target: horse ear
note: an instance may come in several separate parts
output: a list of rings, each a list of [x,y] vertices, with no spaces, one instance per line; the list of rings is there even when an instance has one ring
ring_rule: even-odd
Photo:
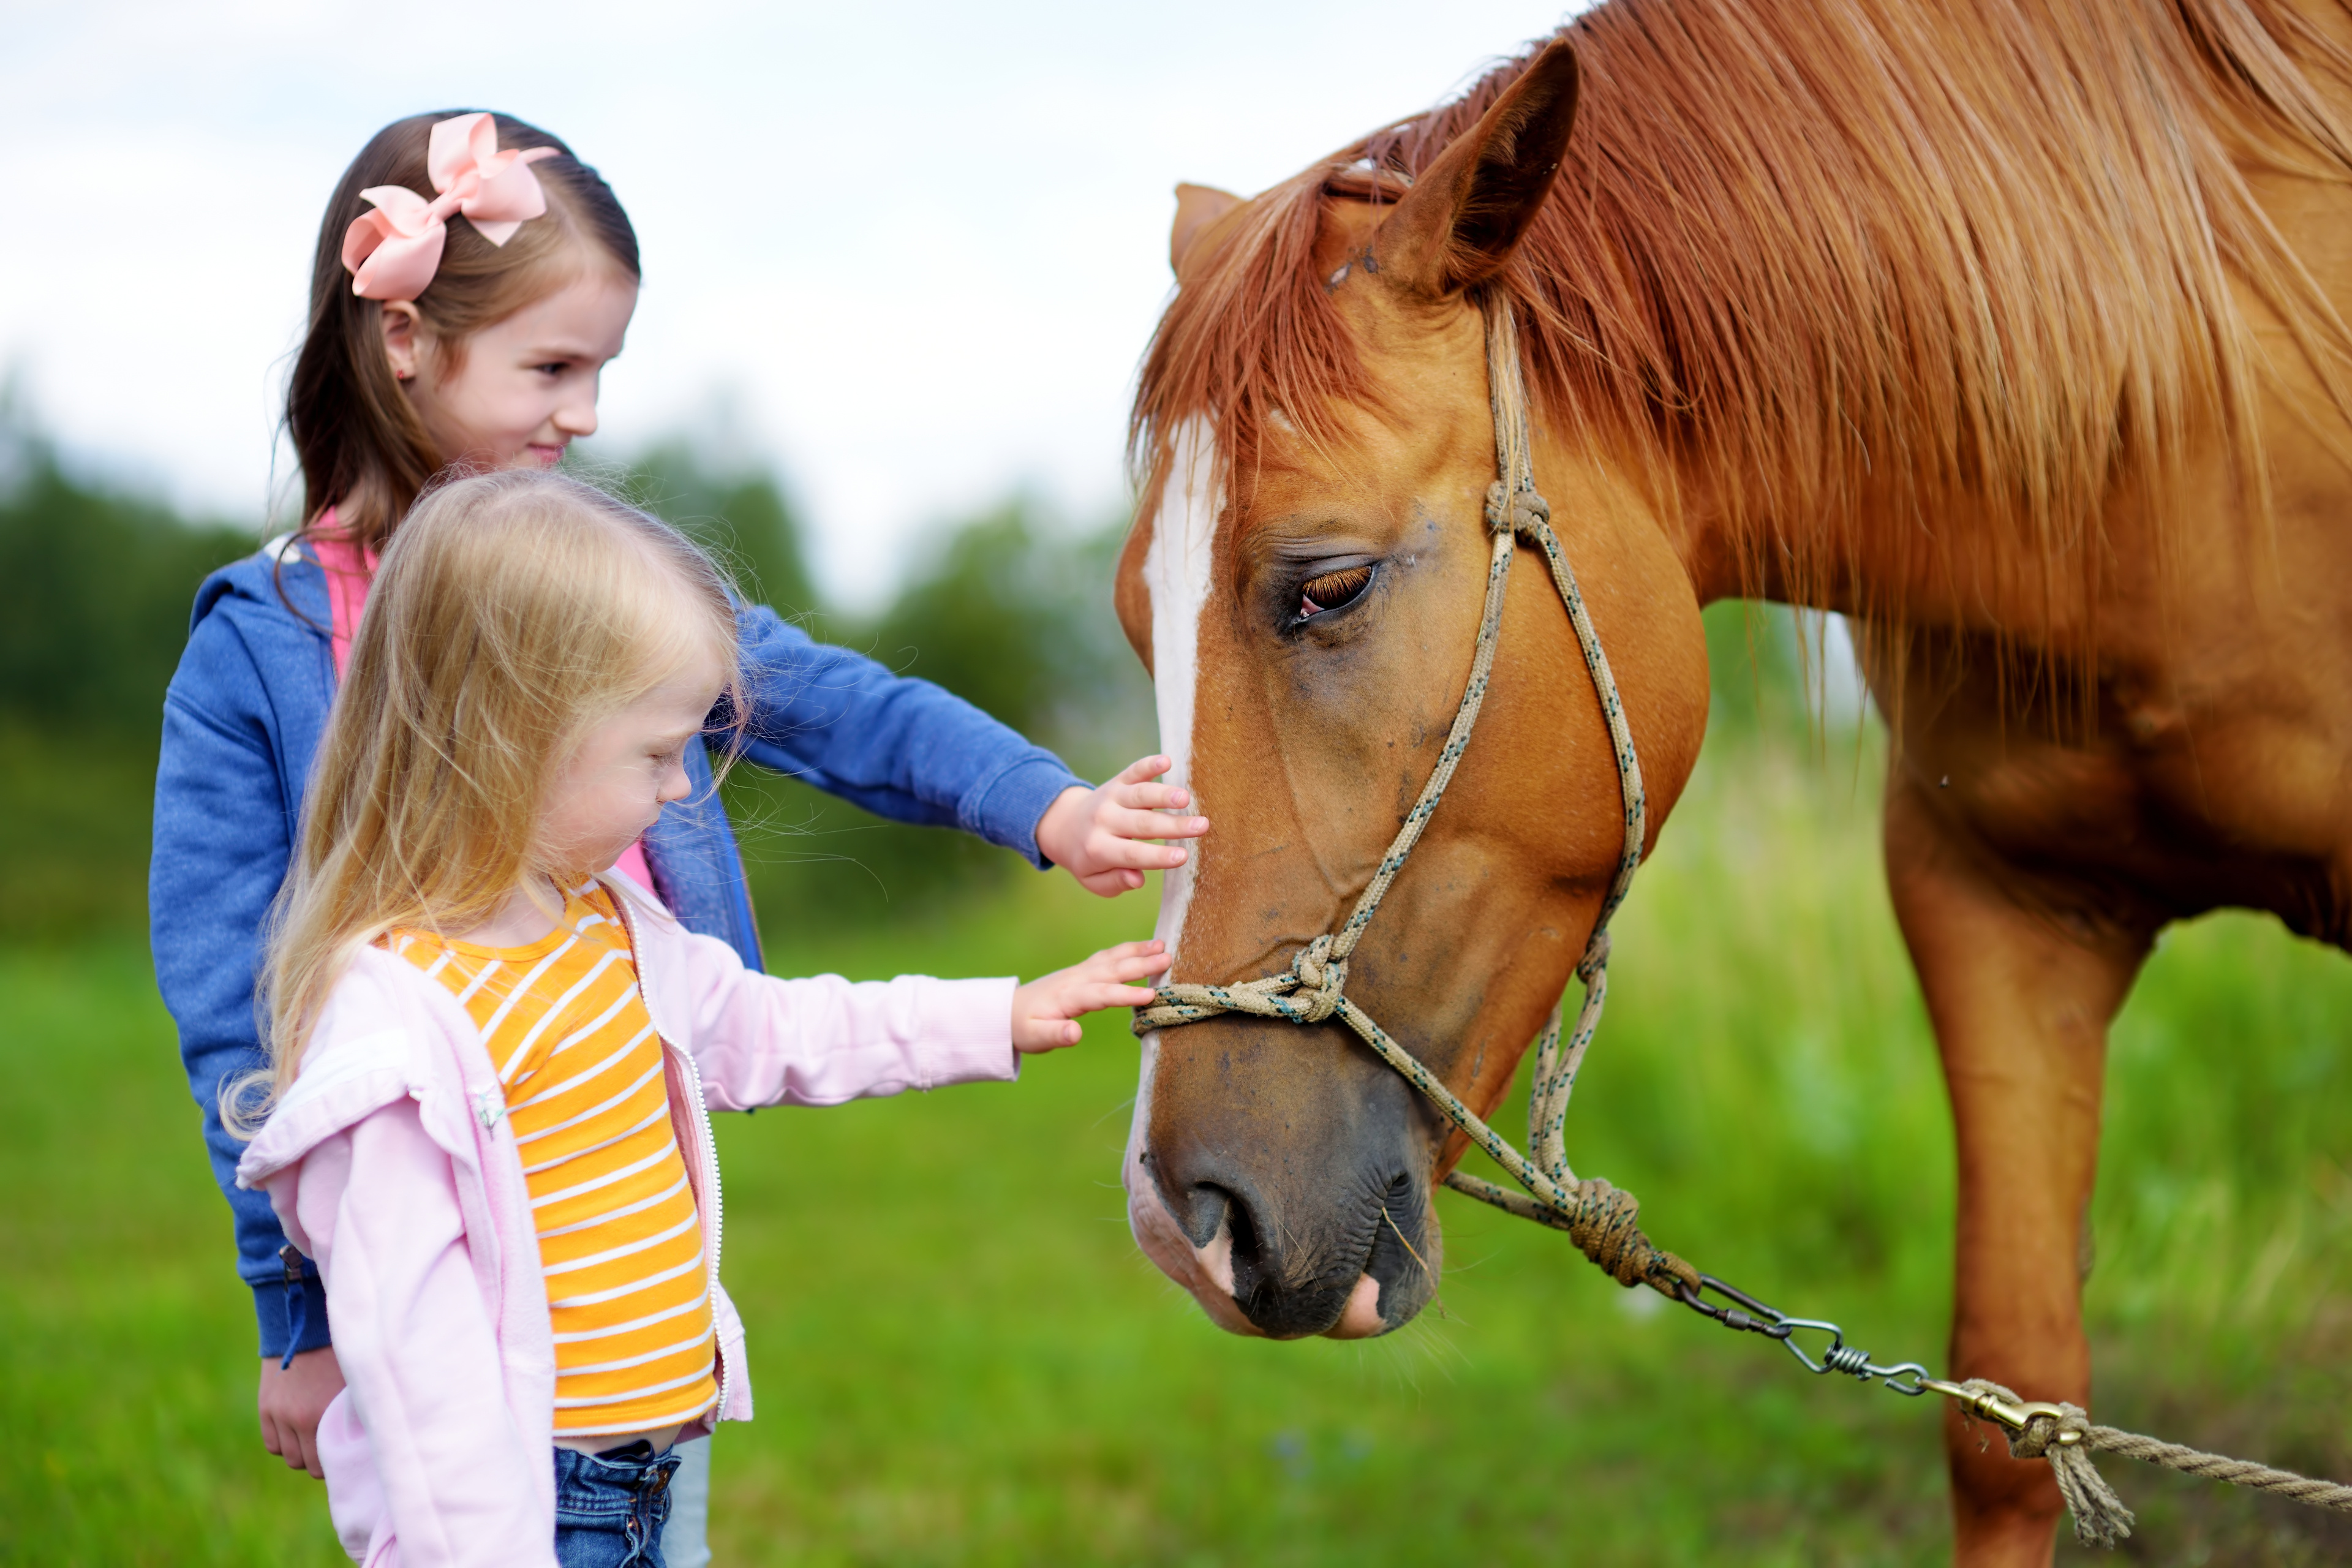
[[[1374,237],[1374,257],[1392,285],[1435,299],[1482,284],[1501,269],[1553,186],[1572,128],[1578,91],[1578,63],[1571,45],[1562,39],[1545,48],[1474,127],[1455,139],[1418,178]]]
[[[1171,230],[1170,255],[1171,268],[1181,281],[1185,274],[1185,259],[1202,238],[1223,217],[1243,205],[1243,199],[1221,189],[1181,183],[1176,186],[1177,210]]]

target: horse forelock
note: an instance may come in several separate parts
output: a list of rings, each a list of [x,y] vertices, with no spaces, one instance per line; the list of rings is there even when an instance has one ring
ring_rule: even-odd
[[[2177,6],[2037,7],[2017,0],[1953,0],[1899,7],[1843,0],[1612,0],[1561,28],[1580,56],[1580,116],[1560,179],[1496,288],[1517,310],[1537,406],[1547,426],[1590,433],[1662,497],[1696,483],[1727,517],[1748,586],[1799,597],[1847,572],[1865,529],[1913,557],[1891,580],[1948,573],[1955,548],[1992,553],[2055,620],[2095,585],[2101,501],[2127,482],[2160,497],[2196,435],[2218,431],[2256,493],[2263,486],[2254,408],[2262,372],[2232,279],[2280,315],[2341,410],[2352,416],[2352,336],[2259,208],[2242,164],[2252,159],[2339,179],[2352,174],[2352,135],[2308,73],[2352,84],[2352,58],[2270,0],[2184,0]],[[1391,200],[1525,71],[1532,48],[1438,109],[1381,131],[1254,199],[1171,302],[1144,361],[1131,444],[1148,516],[1160,504],[1184,422],[1198,418],[1213,437],[1222,483],[1242,493],[1277,416],[1314,447],[1340,439],[1338,406],[1369,405],[1374,385],[1318,256],[1339,204]],[[1903,605],[1854,606],[1899,631]]]

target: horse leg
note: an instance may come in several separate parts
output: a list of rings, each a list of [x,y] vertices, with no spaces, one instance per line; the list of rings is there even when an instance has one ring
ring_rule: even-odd
[[[2148,949],[2153,926],[2126,929],[2069,911],[2068,901],[2036,896],[1942,815],[1918,781],[1897,779],[1888,788],[1885,838],[1893,903],[1923,986],[1954,1110],[1958,1163],[1956,1302],[1949,1356],[1953,1378],[1989,1377],[2030,1398],[2089,1404],[2089,1353],[2081,1318],[2083,1225],[2095,1176],[2106,1031]],[[1954,1488],[1957,1561],[1970,1567],[2048,1564],[2062,1502],[2046,1462],[2011,1460],[2000,1440],[1946,1412],[1946,1443]]]

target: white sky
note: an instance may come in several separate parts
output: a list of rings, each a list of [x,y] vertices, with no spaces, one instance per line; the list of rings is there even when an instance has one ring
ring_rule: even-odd
[[[296,4],[289,0],[0,0],[0,366],[68,451],[202,510],[255,520],[270,494],[278,396],[301,321],[309,256],[326,196],[351,155],[389,119],[440,107],[496,107],[549,128],[607,175],[640,231],[647,283],[625,355],[606,374],[600,447],[621,452],[687,430],[772,458],[803,504],[820,575],[832,590],[866,603],[886,592],[924,527],[1027,485],[1069,513],[1098,519],[1119,503],[1125,412],[1133,370],[1167,292],[1166,233],[1179,179],[1254,193],[1378,123],[1425,107],[1559,20],[1564,0],[1207,0],[1170,7],[1014,0],[1001,5]]]

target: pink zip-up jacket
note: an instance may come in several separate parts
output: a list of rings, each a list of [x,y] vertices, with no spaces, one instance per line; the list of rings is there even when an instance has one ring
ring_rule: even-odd
[[[478,1027],[444,985],[400,957],[370,946],[356,954],[317,1022],[299,1076],[241,1158],[238,1184],[267,1190],[290,1240],[320,1265],[346,1385],[321,1419],[318,1441],[333,1521],[346,1551],[371,1568],[449,1564],[552,1565],[554,1344],[530,1205],[500,1085]],[[625,879],[604,877],[629,926],[642,994],[665,1048],[671,1119],[702,1218],[718,1348],[719,1405],[708,1421],[751,1417],[741,1321],[718,1280],[722,1229],[719,1173],[706,1110],[818,1104],[1018,1075],[1010,1033],[1013,979],[948,981],[911,976],[855,985],[835,975],[787,981],[748,971],[727,942],[689,932]]]

